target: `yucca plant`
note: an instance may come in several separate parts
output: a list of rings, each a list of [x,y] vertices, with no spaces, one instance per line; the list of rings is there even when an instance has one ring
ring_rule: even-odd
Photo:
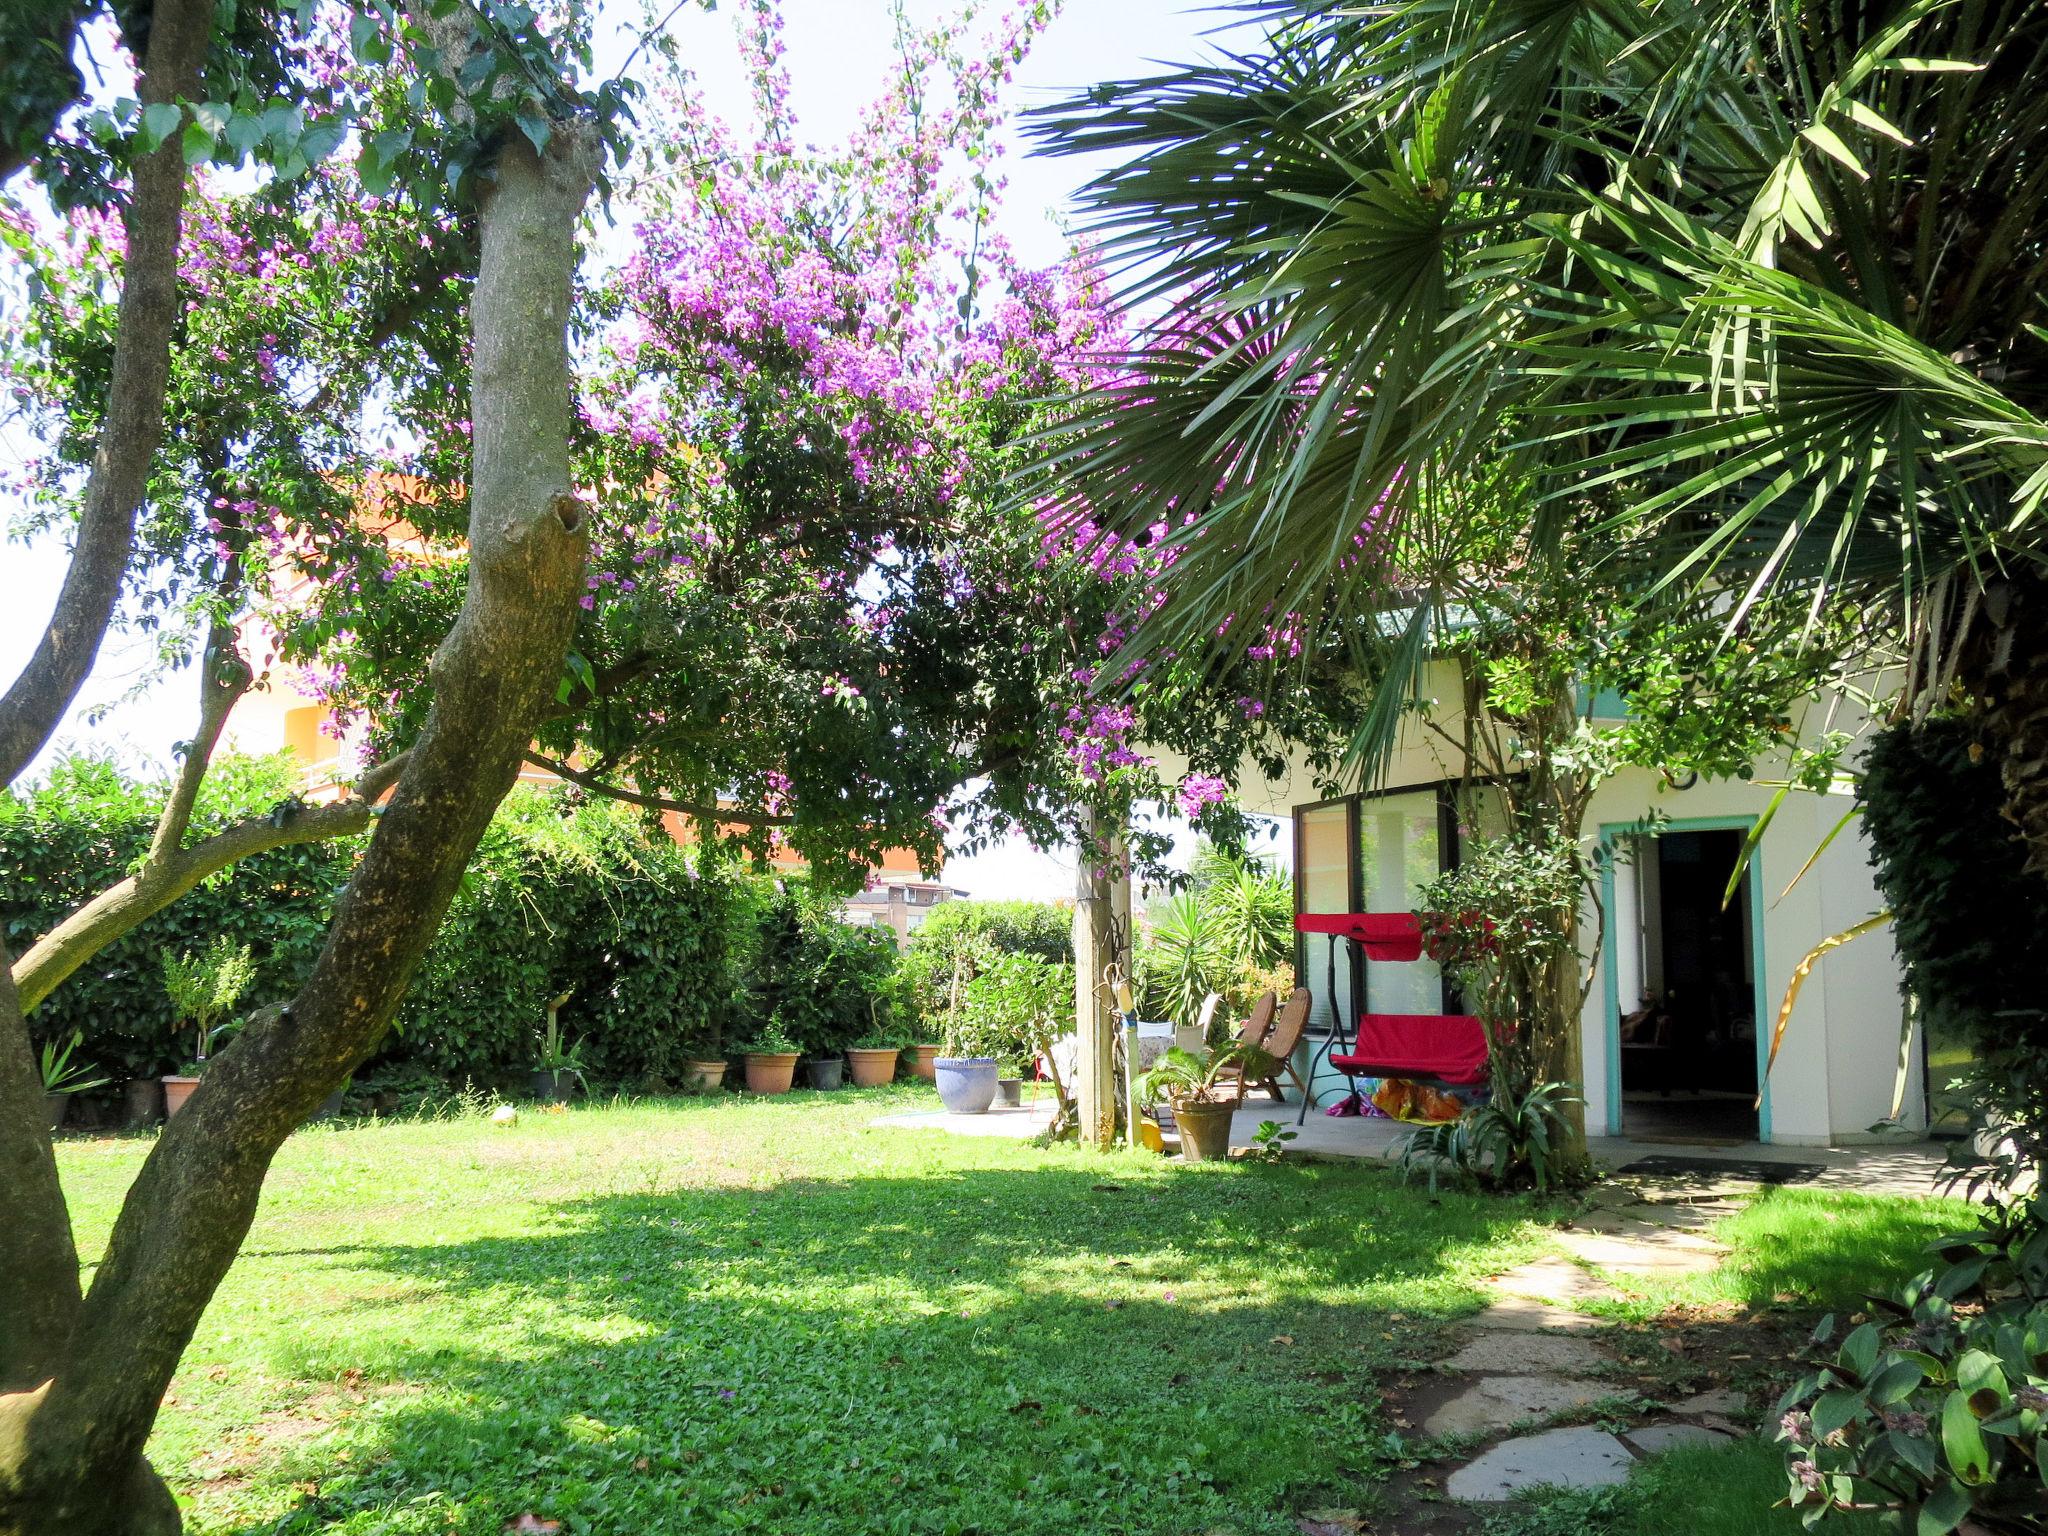
[[[1406,1139],[1396,1165],[1407,1178],[1425,1174],[1433,1193],[1446,1170],[1496,1189],[1533,1188],[1541,1192],[1579,1177],[1584,1165],[1575,1155],[1572,1110],[1584,1102],[1576,1084],[1544,1081],[1521,1092],[1497,1084],[1487,1101],[1469,1108],[1455,1120],[1416,1128]]]

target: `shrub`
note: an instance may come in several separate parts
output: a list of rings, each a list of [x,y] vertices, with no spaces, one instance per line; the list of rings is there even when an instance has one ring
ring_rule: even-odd
[[[1074,1028],[1075,990],[1072,964],[1050,962],[1036,954],[986,951],[962,988],[959,1016],[946,1033],[948,1054],[995,1056],[1007,1075],[1022,1075],[1051,1041]]]
[[[1876,1300],[1877,1318],[1852,1329],[1836,1346],[1834,1318],[1824,1320],[1811,1342],[1807,1374],[1781,1399],[1778,1438],[1787,1444],[1789,1501],[1805,1511],[1809,1526],[1836,1511],[1878,1508],[1918,1536],[1944,1536],[1968,1519],[1989,1530],[2041,1530],[2048,1470],[2048,1232],[2035,1199],[2010,1207],[1995,1207],[1987,1227],[1941,1244],[1947,1263],[1920,1276],[1897,1301]]]
[[[956,972],[963,987],[995,954],[1021,954],[1052,964],[1072,963],[1072,912],[1064,907],[1024,901],[954,901],[937,906],[911,938],[900,963],[901,999],[925,1040],[941,1038],[952,1018]]]
[[[811,1056],[832,1056],[865,1036],[892,1027],[898,958],[893,939],[885,930],[853,927],[841,921],[800,886],[792,886],[769,901],[761,916],[749,997],[754,1029],[775,1028]]]
[[[118,1076],[147,1077],[171,1070],[189,1048],[173,1037],[178,1018],[162,984],[161,956],[197,951],[216,938],[251,950],[255,971],[247,996],[258,1003],[291,996],[307,974],[324,938],[333,900],[348,876],[360,844],[359,838],[266,851],[224,871],[101,950],[37,1007],[28,1019],[36,1041],[80,1039],[79,1056]],[[107,758],[76,756],[60,761],[38,787],[0,792],[0,929],[17,957],[56,923],[133,869],[146,852],[167,792],[165,782],[132,780]],[[287,757],[258,759],[228,755],[216,761],[202,788],[188,836],[197,839],[239,820],[290,805],[297,772]]]

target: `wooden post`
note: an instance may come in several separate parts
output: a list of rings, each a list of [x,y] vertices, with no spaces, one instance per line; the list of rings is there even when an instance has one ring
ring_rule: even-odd
[[[1073,934],[1076,965],[1076,1024],[1079,1043],[1076,1093],[1080,1138],[1084,1144],[1106,1149],[1114,1144],[1117,1118],[1117,1088],[1114,1061],[1116,1007],[1109,976],[1128,972],[1129,883],[1121,877],[1122,837],[1101,837],[1093,811],[1084,813],[1078,860]],[[1107,842],[1111,866],[1102,865]]]

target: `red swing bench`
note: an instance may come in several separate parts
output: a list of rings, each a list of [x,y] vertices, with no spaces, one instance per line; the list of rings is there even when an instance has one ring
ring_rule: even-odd
[[[1423,949],[1419,917],[1415,913],[1298,914],[1295,926],[1302,933],[1324,933],[1349,942],[1356,1005],[1356,1028],[1349,1042],[1342,1037],[1342,1011],[1336,1008],[1335,969],[1336,942],[1330,945],[1325,992],[1332,1000],[1332,1031],[1310,1062],[1309,1083],[1321,1061],[1343,1074],[1354,1097],[1360,1078],[1396,1078],[1443,1088],[1471,1088],[1487,1081],[1488,1046],[1480,1019],[1466,1014],[1396,1014],[1372,1012],[1369,1004],[1368,961],[1411,962],[1421,958]],[[1305,1092],[1298,1125],[1317,1096]]]

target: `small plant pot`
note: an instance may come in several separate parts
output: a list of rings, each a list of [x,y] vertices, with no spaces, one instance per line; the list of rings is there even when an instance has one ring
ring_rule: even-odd
[[[943,1045],[935,1044],[928,1045],[920,1044],[911,1046],[913,1057],[913,1070],[918,1076],[928,1080],[935,1080],[936,1064],[943,1049]]]
[[[130,1129],[146,1128],[161,1122],[165,1115],[165,1090],[161,1080],[154,1077],[128,1079],[124,1086],[124,1125]]]
[[[900,1050],[858,1048],[847,1051],[852,1081],[856,1087],[872,1087],[883,1086],[893,1081],[900,1054]]]
[[[54,1136],[63,1126],[71,1108],[71,1095],[63,1093],[45,1093],[45,1100],[50,1132]]]
[[[722,1060],[690,1060],[685,1062],[684,1083],[685,1088],[697,1091],[711,1091],[720,1088],[727,1068],[727,1062]]]
[[[196,1076],[166,1075],[161,1079],[166,1117],[173,1115],[179,1111],[202,1080]]]
[[[830,1091],[839,1089],[843,1085],[845,1062],[840,1055],[809,1060],[805,1065],[810,1086],[815,1090]]]
[[[338,1088],[325,1098],[310,1118],[313,1122],[336,1118],[341,1113],[346,1089]]]
[[[534,1069],[530,1074],[531,1090],[535,1098],[543,1102],[565,1102],[570,1098],[577,1080],[575,1072],[562,1070]]]
[[[1227,1104],[1205,1104],[1183,1103],[1175,1106],[1175,1118],[1179,1132],[1182,1160],[1188,1162],[1228,1159],[1234,1106]]]
[[[791,1090],[800,1053],[765,1053],[749,1052],[745,1059],[746,1088],[750,1092],[765,1095],[782,1095]]]
[[[997,1082],[997,1100],[1003,1107],[1021,1107],[1022,1099],[1022,1077],[1000,1077]]]
[[[949,1112],[970,1114],[986,1112],[996,1097],[999,1066],[995,1057],[946,1058],[940,1057],[935,1060],[935,1082],[942,1101]]]

